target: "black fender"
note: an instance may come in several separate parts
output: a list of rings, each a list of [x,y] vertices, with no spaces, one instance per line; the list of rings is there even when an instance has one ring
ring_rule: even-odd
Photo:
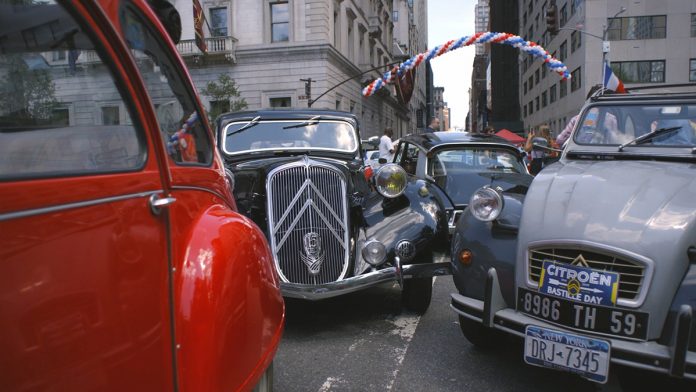
[[[514,307],[515,301],[515,265],[517,257],[517,231],[520,220],[524,195],[518,194],[504,194],[504,208],[497,220],[490,222],[484,222],[477,219],[471,214],[469,208],[465,209],[457,224],[452,238],[451,253],[451,263],[454,282],[460,294],[480,300],[484,299],[487,274],[488,270],[492,267],[496,268],[503,297],[509,307]],[[473,254],[470,265],[463,265],[459,260],[459,256],[462,250],[468,250]]]
[[[683,305],[687,305],[691,307],[692,313],[691,329],[688,350],[696,353],[696,319],[696,290],[696,264],[693,259],[696,259],[696,255],[689,255],[691,263],[682,281],[670,307],[669,312],[662,329],[662,334],[659,340],[659,344],[672,345],[675,338],[675,334],[680,310]],[[696,250],[691,251],[692,247],[690,251],[696,253]]]
[[[411,261],[404,262],[403,264],[428,262],[432,262],[432,251],[446,251],[447,225],[446,214],[444,209],[433,194],[430,185],[423,181],[410,178],[403,194],[393,199],[383,197],[379,193],[374,193],[365,199],[363,206],[364,230],[366,240],[374,239],[382,242],[386,247],[389,262],[395,255],[394,248],[400,240],[407,240],[412,241],[416,247],[416,257]]]

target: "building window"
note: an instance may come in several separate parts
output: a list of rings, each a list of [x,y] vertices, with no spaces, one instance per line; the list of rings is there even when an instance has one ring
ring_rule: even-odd
[[[101,108],[102,118],[102,125],[120,125],[119,106],[104,106]]]
[[[523,105],[523,117],[526,117],[527,115],[527,105],[525,105],[527,104]]]
[[[211,36],[216,37],[221,37],[228,36],[228,16],[227,7],[217,7],[209,9],[210,21],[210,30]]]
[[[567,94],[567,80],[561,80],[563,81],[559,82],[559,99],[565,97]]]
[[[523,94],[526,94],[527,92],[527,84],[526,80],[523,84]]]
[[[286,2],[278,2],[270,3],[271,13],[271,34],[272,42],[284,42],[289,41],[289,8],[287,0]]]
[[[696,81],[696,59],[690,59],[689,76],[689,80],[692,82]]]
[[[533,86],[533,75],[530,75],[529,79],[528,80],[528,91],[532,91],[531,90]]]
[[[577,31],[573,31],[571,34],[571,53],[575,52],[575,51],[581,47],[582,41],[582,37],[581,33]]]
[[[567,57],[567,40],[565,40],[560,46],[559,60],[564,62]]]
[[[291,98],[289,97],[272,97],[274,98],[269,98],[269,106],[272,108],[280,108],[291,107]]]
[[[533,101],[530,101],[528,105],[529,109],[529,114],[531,115],[534,111]]]
[[[542,91],[541,102],[542,108],[547,106],[548,103],[547,98],[547,93],[545,90],[543,93]]]
[[[543,79],[545,78],[547,73],[548,73],[548,68],[546,68],[542,66],[541,71],[540,69],[541,74],[541,78]]]
[[[696,14],[692,13],[691,16],[691,37],[696,37]]]
[[[560,22],[559,20],[559,25],[562,27],[567,23],[568,19],[567,8],[567,4],[565,4],[561,7],[559,15]]]
[[[69,108],[65,107],[59,107],[55,108],[51,111],[50,124],[56,126],[63,126],[67,127],[70,125],[69,118]]]
[[[570,3],[571,4],[570,13],[571,17],[575,14],[577,7],[576,0],[571,0]]]
[[[53,51],[52,54],[52,61],[64,61],[66,58],[66,51],[60,50],[56,51]]]
[[[665,60],[656,60],[654,61],[643,61],[621,62],[613,62],[611,66],[614,72],[624,83],[662,83],[665,79]]]
[[[537,68],[534,74],[535,81],[535,85],[537,85],[539,83],[540,79],[540,70],[541,69]]]
[[[608,23],[607,35],[609,40],[623,40],[646,39],[660,39],[666,37],[666,15],[648,16],[631,17],[609,18]],[[694,20],[692,15],[692,37],[694,30]]]
[[[571,92],[573,92],[581,88],[582,84],[581,67],[577,67],[571,74]]]
[[[549,92],[549,96],[550,102],[551,104],[555,102],[557,99],[557,89],[556,84],[554,84],[550,87]]]
[[[535,111],[539,111],[540,109],[540,98],[538,95],[535,99]]]
[[[398,22],[399,20],[399,12],[398,10],[394,10],[393,13],[393,22]]]

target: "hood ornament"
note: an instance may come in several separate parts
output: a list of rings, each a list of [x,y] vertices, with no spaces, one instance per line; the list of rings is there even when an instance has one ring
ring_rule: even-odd
[[[571,265],[583,267],[588,268],[590,268],[588,264],[582,255],[580,253],[571,263]]]
[[[301,253],[301,258],[307,267],[310,274],[313,275],[317,275],[320,271],[321,265],[323,264],[325,257],[322,247],[322,243],[320,235],[315,232],[308,232],[303,237],[304,253]]]

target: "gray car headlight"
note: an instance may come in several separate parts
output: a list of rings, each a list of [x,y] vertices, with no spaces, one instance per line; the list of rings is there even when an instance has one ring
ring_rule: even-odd
[[[362,251],[362,255],[365,261],[367,261],[370,265],[375,266],[380,265],[386,261],[386,249],[384,245],[379,241],[373,239],[366,242]]]
[[[383,196],[389,198],[396,198],[404,193],[407,183],[407,174],[403,168],[396,164],[384,164],[377,172],[375,175],[375,185],[379,193]]]
[[[485,222],[492,221],[498,218],[504,206],[503,198],[501,194],[498,190],[486,186],[478,189],[471,197],[468,207],[475,218]]]

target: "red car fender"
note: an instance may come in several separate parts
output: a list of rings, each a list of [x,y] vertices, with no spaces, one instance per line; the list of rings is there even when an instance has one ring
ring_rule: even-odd
[[[181,391],[194,391],[251,390],[272,361],[280,341],[284,326],[285,310],[272,255],[262,232],[252,221],[222,206],[206,209],[192,225],[183,260],[175,273],[174,286],[174,309],[178,375]]]

